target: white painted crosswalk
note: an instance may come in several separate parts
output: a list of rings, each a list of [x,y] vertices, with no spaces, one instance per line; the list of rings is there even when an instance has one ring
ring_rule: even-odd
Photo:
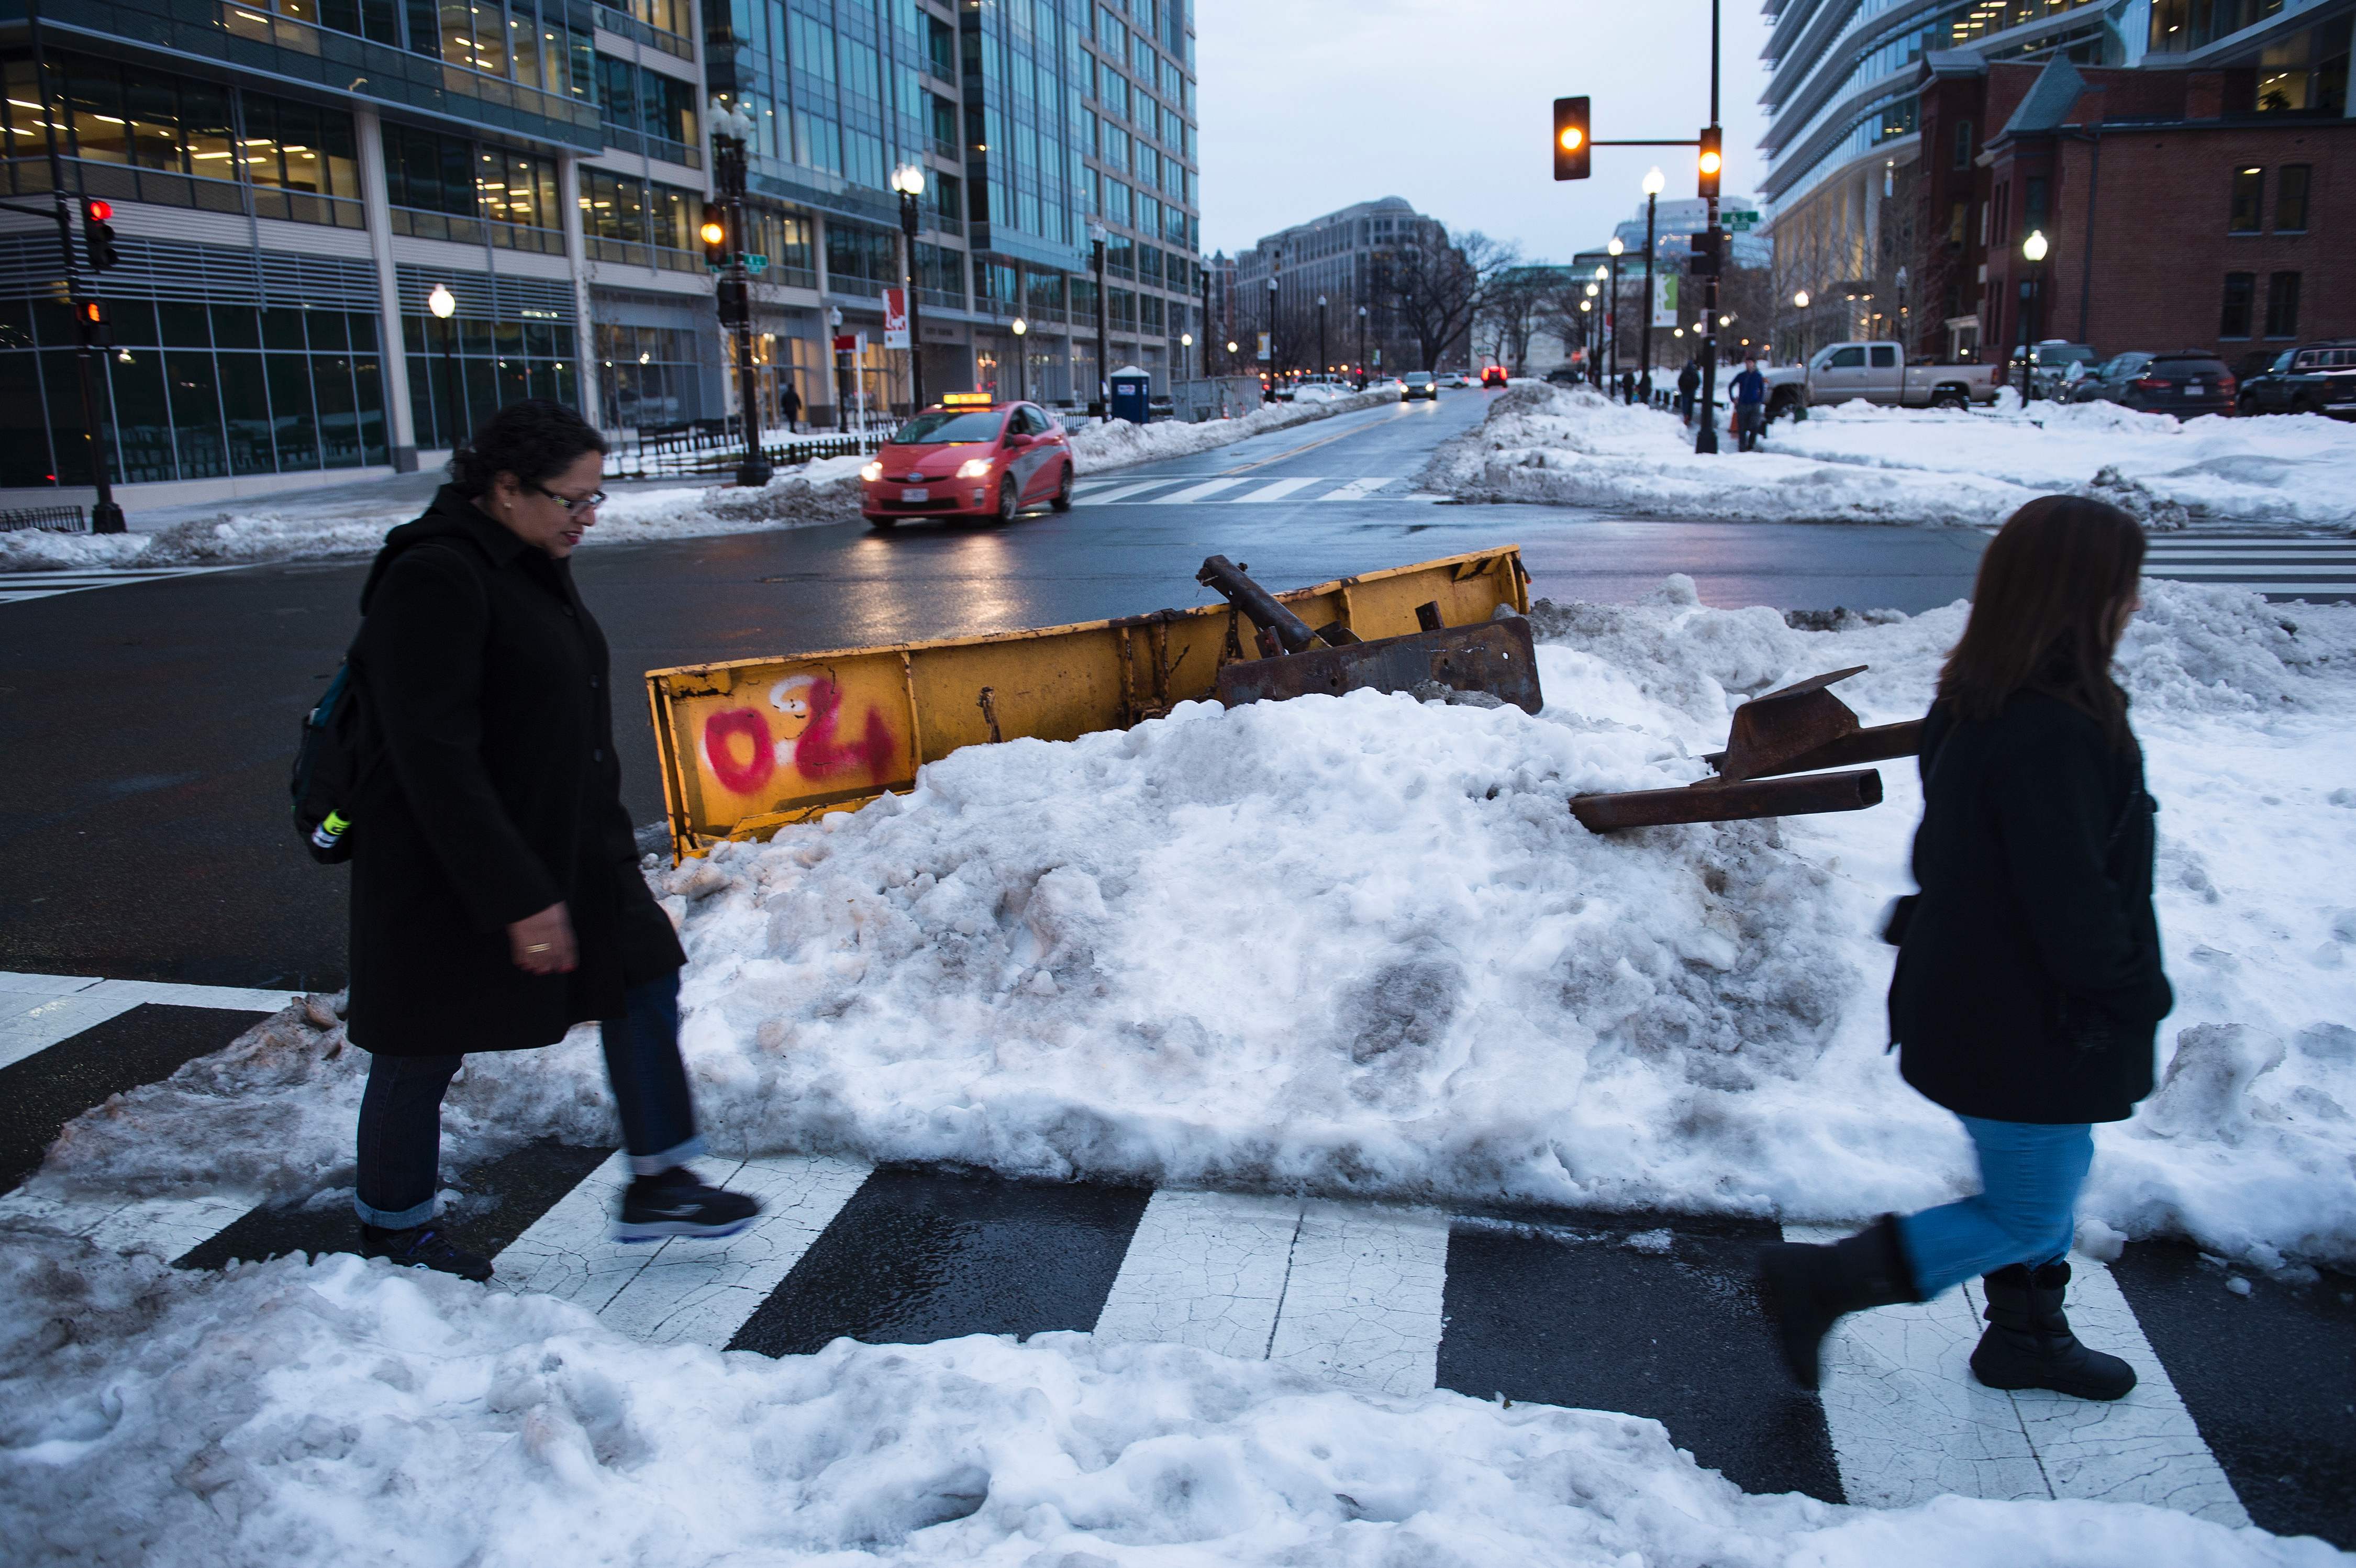
[[[1412,489],[1408,479],[1396,476],[1344,478],[1312,476],[1275,478],[1193,475],[1142,480],[1111,480],[1082,485],[1074,504],[1084,507],[1131,504],[1161,505],[1375,501],[1432,504],[1446,498]]]
[[[44,598],[59,595],[232,569],[217,566],[197,566],[67,571],[0,572],[0,604]]]
[[[42,1049],[145,1004],[268,1014],[288,1005],[298,994],[288,992],[0,972],[0,1068],[5,1068]]]
[[[2342,599],[2356,596],[2356,538],[2304,539],[2179,534],[2153,539],[2147,548],[2145,570],[2147,576],[2244,589],[2276,598]]]

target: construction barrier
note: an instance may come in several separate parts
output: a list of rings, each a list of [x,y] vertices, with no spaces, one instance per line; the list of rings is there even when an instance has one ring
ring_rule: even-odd
[[[1211,698],[1221,666],[1257,656],[1251,626],[1223,604],[1044,629],[663,669],[647,674],[675,861],[702,854],[717,842],[765,838],[780,827],[912,787],[919,767],[966,746],[1022,737],[1064,740],[1163,715],[1178,702]],[[1276,596],[1312,628],[1336,622],[1367,640],[1418,631],[1418,607],[1435,603],[1446,626],[1487,621],[1500,607],[1526,614],[1528,579],[1515,545],[1333,581]]]

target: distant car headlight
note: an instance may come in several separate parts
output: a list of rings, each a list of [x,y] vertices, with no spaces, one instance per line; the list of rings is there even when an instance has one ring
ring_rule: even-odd
[[[872,461],[863,466],[860,472],[862,480],[871,482],[880,480],[883,476],[884,468],[879,459]]]
[[[984,456],[964,461],[956,471],[956,478],[966,479],[975,479],[988,477],[992,468],[992,460]]]

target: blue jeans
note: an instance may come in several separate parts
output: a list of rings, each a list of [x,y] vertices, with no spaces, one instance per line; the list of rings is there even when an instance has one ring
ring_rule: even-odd
[[[1901,1237],[1921,1297],[1926,1300],[1967,1279],[2016,1263],[2037,1265],[2064,1257],[2073,1241],[2075,1200],[2091,1164],[2093,1145],[2091,1124],[2035,1124],[1960,1117],[1976,1145],[1983,1190],[1973,1197],[1901,1219]]]
[[[441,1101],[464,1056],[373,1056],[359,1113],[355,1209],[362,1222],[387,1229],[405,1229],[430,1221],[436,1210]],[[676,972],[627,990],[625,1016],[601,1023],[602,1044],[634,1176],[655,1176],[702,1153],[679,1045]]]

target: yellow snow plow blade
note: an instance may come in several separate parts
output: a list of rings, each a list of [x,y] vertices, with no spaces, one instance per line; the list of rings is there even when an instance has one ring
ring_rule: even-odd
[[[1178,702],[1211,698],[1221,665],[1255,657],[1252,625],[1221,604],[1043,629],[653,670],[647,677],[675,860],[701,854],[717,842],[766,838],[780,827],[912,787],[919,767],[965,746],[1023,737],[1064,740],[1163,715]],[[1500,606],[1526,613],[1528,579],[1515,545],[1323,583],[1277,596],[1313,628],[1335,622],[1368,640],[1418,630],[1418,607],[1435,604],[1447,626],[1486,620]]]

